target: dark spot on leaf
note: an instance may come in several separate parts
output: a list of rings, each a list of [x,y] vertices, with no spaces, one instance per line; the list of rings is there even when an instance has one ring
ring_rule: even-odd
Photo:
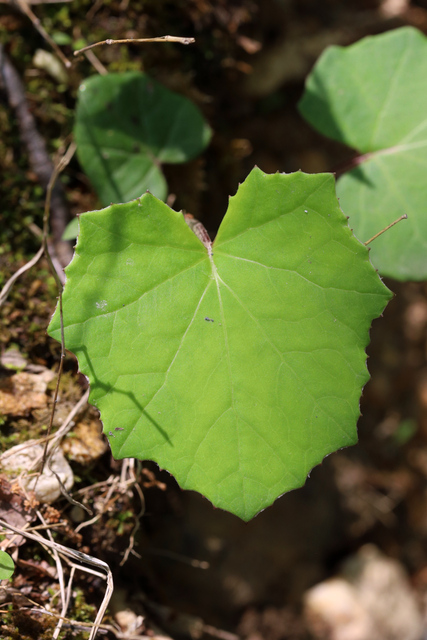
[[[212,322],[214,322],[214,320],[208,317],[205,317],[205,321]]]
[[[139,144],[138,143],[134,143],[132,147],[132,151],[135,153],[139,153],[141,150],[141,148]]]

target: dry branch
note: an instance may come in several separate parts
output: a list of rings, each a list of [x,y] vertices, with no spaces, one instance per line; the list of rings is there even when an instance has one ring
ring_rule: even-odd
[[[182,37],[166,35],[152,38],[131,38],[115,40],[109,39],[92,44],[74,52],[74,56],[75,56],[99,46],[119,44],[136,44],[140,43],[163,42],[174,42],[187,45],[195,42],[195,39],[191,37]]]

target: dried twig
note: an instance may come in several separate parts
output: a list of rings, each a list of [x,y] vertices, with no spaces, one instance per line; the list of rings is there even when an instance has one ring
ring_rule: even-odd
[[[93,51],[90,50],[85,52],[85,56],[87,59],[92,65],[97,72],[101,75],[106,75],[108,74],[108,70],[106,68],[100,61],[96,56]]]
[[[65,589],[64,574],[63,568],[57,549],[52,549],[50,553],[53,557],[56,565],[62,603],[61,616],[65,615],[67,610],[66,601],[67,601]],[[52,640],[57,640],[63,623],[63,621],[59,620],[57,625],[52,636]],[[45,525],[47,525],[40,511],[37,509],[37,515],[41,522]],[[47,528],[46,532],[48,536],[50,541],[53,542],[53,538],[50,530]]]
[[[42,246],[34,257],[22,267],[14,274],[11,277],[5,284],[3,288],[0,292],[0,306],[4,303],[13,285],[18,278],[24,273],[36,264],[44,253],[44,247]]]
[[[407,214],[404,214],[388,225],[364,243],[365,247],[366,246],[385,232],[398,223],[402,220],[408,218]]]
[[[76,534],[78,533],[84,528],[91,525],[96,523],[102,516],[104,514],[100,513],[95,516],[89,520],[81,522],[79,525],[75,527],[74,531]]]
[[[176,42],[184,45],[188,45],[195,42],[195,38],[189,37],[182,37],[166,35],[167,36],[162,36],[150,38],[129,38],[116,40],[110,39],[91,44],[74,52],[74,57],[96,47],[105,45],[124,44],[132,44],[156,42]]]
[[[49,217],[51,199],[54,186],[58,176],[63,169],[67,166],[75,151],[76,147],[73,142],[69,147],[66,153],[60,160],[55,167],[50,178],[46,194],[45,206],[43,222],[43,246],[45,254],[58,288],[61,335],[61,350],[60,361],[53,401],[49,424],[47,432],[47,437],[49,437],[52,429],[54,416],[59,390],[59,386],[65,355],[65,343],[63,317],[62,302],[62,285],[54,266],[49,252],[48,241]],[[47,454],[48,440],[46,441],[41,468],[42,473]]]
[[[48,447],[48,453],[51,453],[61,439],[69,432],[72,427],[72,422],[75,416],[78,415],[83,408],[87,404],[89,397],[90,390],[88,388],[83,395],[73,408],[69,413],[64,421],[61,426],[56,433],[52,435],[52,439]]]

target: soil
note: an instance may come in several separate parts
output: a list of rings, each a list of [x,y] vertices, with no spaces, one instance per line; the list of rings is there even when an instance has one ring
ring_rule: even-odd
[[[171,477],[151,462],[126,466],[113,460],[100,435],[101,427],[96,411],[85,405],[75,419],[74,440],[83,443],[78,453],[67,452],[75,477],[72,498],[93,511],[91,516],[61,495],[51,506],[39,505],[4,475],[0,476],[0,519],[16,518],[15,527],[46,522],[57,542],[108,562],[113,572],[116,589],[108,611],[102,637],[140,638],[148,636],[242,638],[273,640],[302,640],[312,638],[344,638],[313,624],[304,605],[309,588],[343,572],[343,563],[369,544],[397,563],[422,621],[422,633],[427,634],[427,284],[385,282],[396,295],[381,318],[373,323],[368,363],[371,378],[362,395],[358,445],[332,455],[313,471],[303,488],[285,495],[247,525],[231,514],[216,509],[198,493],[182,491]],[[267,172],[299,170],[310,172],[339,170],[355,153],[318,135],[300,118],[296,106],[310,68],[327,44],[349,44],[364,36],[411,24],[427,33],[427,5],[424,1],[360,0],[279,0],[99,1],[80,0],[62,4],[38,3],[29,6],[71,60],[73,42],[170,34],[196,37],[195,45],[152,44],[147,46],[107,47],[96,50],[101,63],[111,70],[141,69],[196,102],[214,131],[212,144],[200,158],[186,164],[164,167],[175,209],[193,213],[214,236],[227,206],[227,200],[255,164]],[[36,378],[14,387],[14,406],[2,406],[0,450],[46,435],[55,383],[45,372],[58,372],[60,348],[45,332],[56,303],[56,285],[44,258],[17,281],[0,311],[1,372],[0,395],[19,369]],[[45,194],[34,171],[13,109],[3,92],[0,106],[1,224],[0,280],[3,285],[39,248]],[[78,84],[93,71],[88,60],[74,62],[63,84],[32,63],[35,50],[50,48],[29,19],[12,4],[0,4],[0,22],[7,55],[23,80],[29,108],[51,156],[69,139]],[[58,566],[39,545],[21,538],[9,548],[18,565],[13,579],[0,590],[0,638],[51,639],[57,620],[35,610],[40,606],[58,613]],[[103,577],[76,572],[61,638],[84,638],[105,590]],[[99,207],[99,201],[74,157],[61,179],[70,216]],[[66,355],[53,429],[58,428],[88,387],[71,354]],[[24,361],[10,368],[4,356],[12,351]],[[82,449],[90,437],[93,444],[86,453]],[[78,527],[96,515],[92,525]],[[392,637],[385,630],[377,639]]]

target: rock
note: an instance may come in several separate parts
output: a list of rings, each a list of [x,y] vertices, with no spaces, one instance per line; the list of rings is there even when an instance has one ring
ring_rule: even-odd
[[[367,640],[375,637],[373,622],[368,613],[359,601],[356,589],[343,578],[334,578],[317,585],[308,591],[305,597],[305,616],[309,627],[315,638],[333,640]]]
[[[63,65],[55,54],[43,49],[37,49],[33,58],[33,65],[37,68],[45,71],[59,83],[67,84],[69,80],[69,77]]]
[[[26,368],[27,364],[27,360],[19,351],[16,347],[11,347],[4,352],[0,357],[0,363],[3,367],[7,369],[16,371],[20,371]]]
[[[62,449],[69,459],[75,461],[80,464],[88,464],[97,459],[106,452],[108,448],[108,444],[105,438],[102,434],[102,429],[100,421],[94,420],[88,422],[81,422],[76,425],[73,430],[62,443]]]
[[[128,604],[128,595],[125,589],[115,588],[111,598],[109,606],[113,614],[114,618],[124,633],[130,635],[137,632],[142,626],[144,622],[143,616],[137,614]]]
[[[11,376],[6,376],[0,377],[0,414],[5,415],[15,415],[13,416],[26,415],[31,409],[41,409],[47,407],[47,398],[46,391],[47,385],[44,379],[37,375],[30,373],[22,372]]]
[[[34,491],[36,499],[41,503],[52,503],[60,497],[61,493],[60,483],[53,472],[55,472],[68,492],[74,484],[74,478],[73,473],[61,450],[57,448],[53,455],[45,466],[43,473],[37,477],[33,473],[30,478],[24,475],[21,479],[22,484],[26,490]],[[42,458],[44,447],[35,441],[29,441],[25,443],[14,447],[5,452],[0,458],[0,463],[4,470],[15,478],[23,472],[31,472],[32,467],[37,460]]]
[[[314,637],[320,640],[420,640],[423,636],[423,622],[415,598],[403,569],[398,562],[385,556],[374,545],[367,545],[345,563],[342,576],[318,584],[305,594],[305,615],[307,623]]]

